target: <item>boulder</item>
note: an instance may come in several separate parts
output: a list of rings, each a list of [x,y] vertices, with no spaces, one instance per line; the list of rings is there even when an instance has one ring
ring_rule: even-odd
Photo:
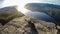
[[[3,25],[12,19],[18,17],[23,17],[21,16],[25,15],[20,12],[18,12],[18,9],[17,11],[16,6],[8,6],[10,7],[5,7],[0,9],[0,21]]]
[[[0,29],[0,34],[57,34],[58,30],[56,28],[55,24],[51,22],[48,22],[40,20],[37,19],[32,17],[27,17],[26,16],[22,17],[16,18],[12,20],[3,26],[1,30]]]

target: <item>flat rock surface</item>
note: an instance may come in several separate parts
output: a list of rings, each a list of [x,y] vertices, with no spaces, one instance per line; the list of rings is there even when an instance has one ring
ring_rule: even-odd
[[[0,31],[0,34],[57,34],[57,30],[54,23],[50,22],[47,22],[40,20],[30,17],[29,17],[23,16],[25,17],[16,18],[12,20],[3,26]]]

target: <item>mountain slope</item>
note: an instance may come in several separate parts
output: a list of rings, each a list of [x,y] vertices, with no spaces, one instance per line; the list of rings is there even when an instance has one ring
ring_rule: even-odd
[[[26,8],[33,11],[37,10],[37,11],[41,10],[39,11],[44,10],[48,10],[52,9],[50,10],[56,9],[60,9],[60,5],[56,5],[43,3],[30,3],[26,4],[25,8]]]
[[[56,19],[56,21],[60,22],[60,5],[56,5],[43,3],[29,3],[25,5],[25,8],[32,11],[32,12],[36,11],[39,12],[43,12],[52,17]]]
[[[14,18],[24,16],[22,15],[25,15],[20,12],[18,12],[18,9],[17,11],[16,6],[8,6],[10,7],[5,7],[0,9],[0,21],[3,25],[4,24]]]

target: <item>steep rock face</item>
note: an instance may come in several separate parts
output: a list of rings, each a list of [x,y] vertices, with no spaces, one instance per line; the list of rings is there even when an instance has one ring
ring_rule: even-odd
[[[16,17],[20,17],[24,15],[23,14],[19,12],[18,11],[16,8],[16,6],[8,6],[10,7],[5,7],[0,9],[0,21],[2,24],[6,24],[4,23],[7,22]]]
[[[43,12],[49,15],[50,16],[54,17],[56,20],[60,22],[60,5],[56,5],[43,3],[30,3],[26,4],[25,8],[29,10],[34,11]],[[59,24],[60,24],[60,23],[59,22]]]
[[[36,19],[32,17],[31,18],[29,17],[23,16],[25,17],[16,18],[6,24],[1,28],[0,33],[1,34],[57,34],[57,30],[55,24],[50,22],[46,22],[41,20]]]

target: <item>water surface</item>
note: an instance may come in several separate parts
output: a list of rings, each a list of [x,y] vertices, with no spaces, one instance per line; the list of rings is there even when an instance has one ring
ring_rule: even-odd
[[[55,19],[48,15],[44,13],[40,12],[34,12],[30,11],[32,12],[27,12],[25,15],[32,17],[34,17],[40,20],[51,22],[55,22]]]

